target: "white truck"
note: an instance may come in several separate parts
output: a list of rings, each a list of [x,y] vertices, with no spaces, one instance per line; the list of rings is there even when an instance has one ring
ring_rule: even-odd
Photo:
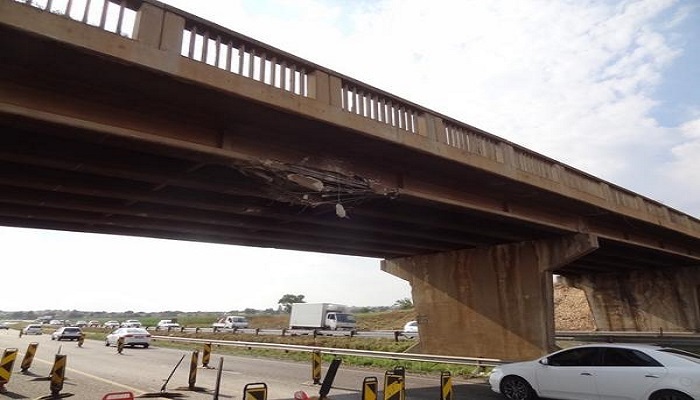
[[[342,305],[327,303],[293,303],[291,306],[291,312],[289,326],[290,329],[327,329],[334,330],[343,329],[354,330],[356,327],[356,321],[353,315],[347,312],[347,307]]]
[[[231,315],[230,316],[226,316],[213,323],[212,324],[212,328],[247,328],[249,325],[247,318],[243,316]]]

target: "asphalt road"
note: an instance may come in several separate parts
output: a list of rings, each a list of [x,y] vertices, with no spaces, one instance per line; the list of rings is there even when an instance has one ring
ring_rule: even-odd
[[[50,382],[44,379],[50,374],[55,355],[59,351],[67,356],[65,380],[61,394],[73,394],[76,399],[101,399],[106,393],[128,391],[138,395],[160,392],[165,380],[181,358],[185,356],[166,387],[166,391],[191,399],[211,399],[216,380],[217,370],[201,368],[201,357],[196,373],[196,387],[205,390],[201,392],[187,390],[189,381],[191,352],[159,347],[156,340],[149,349],[135,348],[125,348],[123,354],[118,354],[115,347],[105,347],[102,341],[86,340],[83,347],[78,347],[76,342],[65,341],[59,342],[49,340],[51,335],[25,336],[19,339],[18,330],[0,331],[0,349],[17,348],[19,353],[15,362],[12,375],[0,398],[17,399],[33,399],[50,394]],[[268,386],[268,399],[292,399],[294,391],[303,390],[311,396],[317,395],[321,386],[312,383],[310,362],[306,363],[231,356],[223,356],[222,378],[219,398],[224,399],[243,399],[243,387],[248,383],[263,382]],[[332,400],[356,400],[361,398],[361,388],[363,379],[368,376],[376,376],[382,386],[384,371],[341,366],[329,395]],[[433,400],[439,397],[439,377],[408,374],[406,378],[407,398],[419,400]],[[454,398],[476,400],[502,399],[482,383],[474,383],[453,379]],[[31,368],[25,373],[21,372],[21,363],[28,345],[31,341],[39,344]],[[214,348],[211,358],[210,367],[217,367],[220,357]],[[327,364],[321,373],[325,376]]]

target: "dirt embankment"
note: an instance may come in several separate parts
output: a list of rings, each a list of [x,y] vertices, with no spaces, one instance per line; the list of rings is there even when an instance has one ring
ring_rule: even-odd
[[[568,287],[561,284],[555,283],[554,288],[555,329],[558,331],[565,331],[569,330],[576,331],[591,331],[595,329],[595,325],[593,319],[588,302],[583,291],[579,289]]]

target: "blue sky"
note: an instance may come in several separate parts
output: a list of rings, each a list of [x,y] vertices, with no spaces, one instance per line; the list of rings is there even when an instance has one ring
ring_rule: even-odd
[[[700,2],[687,0],[606,1],[404,0],[368,1],[275,0],[166,0],[174,6],[507,139],[696,217],[700,214]],[[2,281],[18,282],[3,293],[0,309],[13,310],[53,308],[148,311],[157,310],[220,310],[276,307],[276,301],[285,293],[304,294],[309,301],[325,301],[359,305],[388,305],[411,294],[407,283],[379,271],[379,260],[214,245],[0,228]],[[23,296],[28,271],[50,277],[46,284],[34,281],[35,292],[55,293],[54,287],[81,288],[82,296]],[[89,283],[79,285],[76,274]],[[196,268],[196,278],[188,272]]]

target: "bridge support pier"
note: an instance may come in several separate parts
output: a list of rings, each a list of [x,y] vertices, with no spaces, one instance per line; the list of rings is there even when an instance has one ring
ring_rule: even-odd
[[[700,310],[698,297],[700,296],[700,275],[696,266],[685,268],[670,268],[662,270],[638,270],[622,273],[591,274],[580,276],[564,276],[568,285],[584,290],[587,297],[597,329],[605,331],[651,331],[700,332]]]
[[[511,244],[386,260],[381,263],[383,270],[410,282],[421,335],[421,351],[425,353],[497,358],[505,360],[522,360],[540,356],[554,348],[554,332],[552,271],[598,248],[597,237],[589,235],[578,234],[560,238]]]

